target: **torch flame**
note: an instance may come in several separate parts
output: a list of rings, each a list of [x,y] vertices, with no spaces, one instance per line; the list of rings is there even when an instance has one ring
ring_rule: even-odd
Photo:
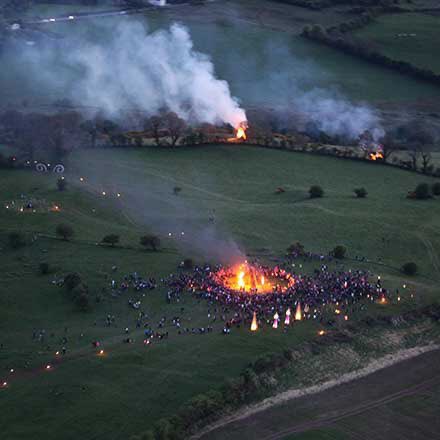
[[[301,305],[302,304],[298,303],[296,309],[295,316],[295,320],[299,321],[302,320],[302,316]]]
[[[257,320],[256,316],[256,312],[254,310],[253,315],[253,317],[250,329],[252,331],[256,331],[258,328]]]

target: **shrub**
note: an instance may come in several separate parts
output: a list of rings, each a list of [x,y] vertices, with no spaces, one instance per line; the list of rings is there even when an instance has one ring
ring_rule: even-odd
[[[304,245],[301,243],[297,241],[289,246],[287,249],[287,253],[290,255],[297,255],[301,256],[305,254],[305,252]]]
[[[432,185],[432,191],[433,195],[439,196],[440,194],[440,182],[437,182]]]
[[[402,267],[402,272],[406,274],[407,275],[413,276],[414,275],[418,272],[418,267],[416,263],[412,262],[406,262]]]
[[[81,284],[82,282],[81,278],[79,274],[75,272],[67,274],[64,278],[64,284],[69,291],[71,291]]]
[[[321,186],[317,185],[312,185],[309,190],[310,198],[319,198],[323,197],[324,193],[324,191]]]
[[[176,195],[178,195],[182,190],[182,188],[177,186],[176,185],[173,189],[173,193]]]
[[[8,241],[10,246],[14,249],[20,248],[26,244],[25,237],[21,232],[10,232],[8,236]]]
[[[56,228],[56,234],[64,240],[68,241],[74,234],[74,230],[73,229],[70,225],[64,224],[58,224]]]
[[[101,243],[110,245],[113,247],[117,244],[118,244],[120,239],[119,235],[115,234],[110,234],[105,236],[104,236],[101,242]]]
[[[84,311],[88,310],[89,306],[89,301],[87,293],[83,292],[81,294],[77,295],[75,299],[75,303],[80,310],[83,311]]]
[[[428,199],[431,197],[431,193],[429,185],[426,183],[422,183],[416,186],[414,193],[415,194],[415,198],[422,200]]]
[[[365,198],[367,195],[368,194],[366,189],[362,187],[363,188],[358,188],[354,189],[354,192],[357,198]]]
[[[40,274],[45,275],[49,273],[50,271],[50,267],[48,263],[47,262],[43,262],[39,264],[39,270]]]
[[[140,238],[140,244],[145,247],[151,247],[155,252],[157,249],[160,245],[160,240],[158,236],[152,234],[148,234],[141,237]]]
[[[63,191],[65,190],[67,186],[67,182],[64,177],[59,177],[57,180],[57,187],[59,191]]]
[[[343,259],[344,258],[346,253],[346,248],[340,244],[333,249],[332,253],[334,257],[335,258],[339,259]]]
[[[192,269],[194,265],[194,263],[192,259],[190,258],[185,258],[182,263],[183,263],[182,265],[184,269]]]

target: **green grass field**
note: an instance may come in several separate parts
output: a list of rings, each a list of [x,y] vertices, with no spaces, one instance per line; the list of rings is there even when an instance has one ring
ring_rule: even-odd
[[[438,53],[440,49],[440,42],[438,30],[440,26],[440,16],[412,13],[410,14],[399,14],[387,15],[377,18],[375,22],[367,27],[355,32],[356,36],[369,41],[381,52],[394,59],[410,62],[418,67],[429,69],[434,71],[440,74],[440,61],[437,56],[433,55]]]
[[[192,256],[177,234],[184,226],[192,243],[199,239],[197,233],[207,225],[209,213],[214,209],[219,236],[235,241],[244,252],[260,256],[266,263],[281,256],[288,244],[299,239],[309,250],[327,252],[337,244],[345,244],[350,258],[361,254],[372,261],[361,266],[381,275],[387,286],[393,288],[408,283],[401,306],[389,306],[393,312],[438,298],[438,270],[440,201],[435,199],[424,202],[407,200],[404,195],[418,183],[432,179],[377,164],[356,162],[243,146],[217,146],[174,150],[108,150],[80,151],[71,156],[66,178],[70,184],[66,193],[56,191],[55,177],[26,171],[1,171],[0,183],[2,190],[0,215],[2,283],[0,289],[0,369],[6,379],[10,368],[16,369],[8,388],[0,390],[1,429],[5,439],[59,439],[62,432],[62,439],[120,439],[145,430],[160,417],[170,415],[192,396],[219,386],[229,377],[236,377],[248,363],[265,354],[294,346],[314,336],[317,328],[313,322],[303,322],[287,333],[263,332],[253,335],[246,329],[237,330],[227,337],[222,336],[218,325],[210,335],[178,335],[174,327],[168,327],[170,338],[147,348],[142,345],[142,331],[135,329],[136,312],[127,305],[127,297],[114,298],[107,294],[86,313],[77,312],[64,290],[51,284],[52,280],[70,271],[78,271],[89,286],[92,298],[108,285],[113,264],[118,266],[118,277],[134,271],[158,278],[175,271],[183,256]],[[141,301],[154,326],[162,316],[172,317],[179,313],[187,326],[207,326],[207,306],[186,296],[180,304],[166,305],[165,288],[149,292]],[[7,232],[18,230],[52,235],[58,222],[67,222],[75,228],[75,241],[68,243],[42,236],[27,247],[12,251],[3,240]],[[60,204],[61,212],[21,213],[4,207],[14,199],[18,204],[30,197],[47,205]],[[146,231],[161,232],[164,248],[158,253],[141,250],[137,245],[138,237]],[[43,367],[61,346],[60,338],[68,337],[68,355],[52,371],[46,372]],[[415,260],[420,268],[421,275],[407,281],[397,269],[403,262]],[[120,234],[124,248],[106,248],[96,245],[107,232]],[[306,193],[311,184],[320,184],[327,191],[323,199],[309,200]],[[95,356],[89,344],[94,338],[103,341],[107,355],[101,359]],[[352,189],[364,185],[370,194],[366,200],[354,199]],[[50,275],[38,275],[38,263],[49,262],[56,270]],[[33,329],[45,329],[47,336],[44,345],[32,340]],[[104,324],[107,313],[116,315],[116,326],[108,328]],[[125,327],[129,327],[134,344],[122,344]],[[364,313],[381,313],[381,306],[370,305]],[[210,244],[205,250],[206,258],[218,251]],[[287,190],[282,196],[273,193],[280,185]],[[178,197],[173,194],[174,185],[183,188]],[[317,264],[305,264],[304,270],[313,269]],[[360,266],[348,259],[346,267]]]

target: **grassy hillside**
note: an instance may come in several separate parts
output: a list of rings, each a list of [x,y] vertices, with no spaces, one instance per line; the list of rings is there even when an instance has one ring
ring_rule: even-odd
[[[100,150],[79,152],[72,156],[66,177],[70,185],[66,192],[57,192],[54,177],[25,171],[0,171],[2,194],[0,214],[2,283],[0,289],[0,370],[11,385],[1,391],[2,433],[6,439],[92,439],[125,438],[146,428],[159,417],[169,415],[193,395],[220,385],[227,377],[235,377],[250,362],[266,353],[297,345],[315,335],[317,327],[314,322],[303,322],[287,333],[263,332],[252,335],[245,329],[235,330],[227,337],[220,335],[220,324],[209,335],[178,335],[175,328],[167,324],[170,338],[145,348],[142,343],[142,330],[135,328],[137,312],[126,304],[132,294],[115,298],[108,294],[110,280],[135,271],[158,279],[174,271],[183,256],[192,256],[177,233],[187,231],[189,242],[197,241],[214,209],[219,236],[235,240],[244,252],[259,254],[263,261],[278,258],[290,242],[301,240],[309,250],[327,252],[337,244],[347,245],[349,257],[367,256],[371,263],[356,263],[347,259],[346,267],[361,266],[381,275],[388,288],[409,284],[401,306],[388,306],[394,311],[437,298],[437,256],[440,249],[440,236],[436,226],[440,217],[440,200],[414,201],[405,199],[406,191],[428,178],[375,164],[362,163],[240,146],[220,146],[175,150]],[[161,317],[181,316],[186,326],[207,326],[208,305],[186,297],[178,304],[165,304],[165,287],[147,293],[140,299],[155,328]],[[87,313],[77,311],[63,288],[56,287],[51,281],[70,271],[78,271],[89,286],[93,305]],[[43,233],[32,244],[17,250],[10,249],[5,240],[7,232],[14,230]],[[158,253],[141,250],[137,245],[138,237],[145,231],[161,232],[164,248]],[[19,206],[31,197],[42,206],[60,205],[60,213],[38,208],[36,213],[4,208],[13,201]],[[53,239],[55,225],[61,221],[71,224],[76,231],[75,240],[68,242]],[[409,260],[419,263],[421,275],[408,281],[394,268]],[[68,353],[52,371],[44,371],[44,364],[52,361],[64,335],[68,340]],[[109,232],[120,234],[124,248],[105,248],[95,244]],[[306,193],[311,184],[321,184],[326,192],[324,199],[309,200]],[[103,342],[107,356],[97,358],[89,343],[96,338]],[[366,200],[354,199],[352,189],[364,185],[370,193]],[[51,275],[38,275],[38,263],[49,262],[55,269]],[[32,332],[41,329],[47,330],[44,344],[33,340]],[[106,314],[116,315],[115,326],[105,327]],[[126,326],[135,343],[122,344]],[[371,304],[364,313],[380,313],[381,306]],[[217,251],[210,243],[205,250],[207,259]],[[279,185],[287,190],[283,195],[273,194]],[[179,195],[173,195],[174,185],[183,188]],[[309,262],[302,270],[313,269],[317,264]],[[99,303],[93,302],[97,294],[103,295]],[[11,376],[7,373],[11,367],[17,371]]]
[[[356,32],[358,37],[368,40],[376,49],[394,59],[406,61],[411,63],[418,67],[429,69],[434,71],[440,74],[440,60],[432,54],[438,53],[440,49],[440,42],[438,29],[440,25],[440,17],[433,15],[412,13],[410,14],[403,14],[387,15],[377,18],[374,23]]]

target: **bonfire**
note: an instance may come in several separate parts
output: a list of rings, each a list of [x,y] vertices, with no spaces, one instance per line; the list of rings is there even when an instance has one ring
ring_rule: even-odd
[[[239,123],[237,127],[235,129],[235,136],[231,138],[228,138],[228,142],[233,142],[231,143],[237,142],[241,142],[246,141],[247,137],[246,132],[248,125],[247,121],[242,121],[244,122]]]
[[[288,287],[294,285],[294,279],[290,274],[283,270],[278,269],[270,269],[251,264],[246,262],[230,267],[223,267],[211,275],[216,283],[225,287],[232,291],[241,292],[245,292],[251,294],[263,294],[275,292],[282,292],[286,291]]]

